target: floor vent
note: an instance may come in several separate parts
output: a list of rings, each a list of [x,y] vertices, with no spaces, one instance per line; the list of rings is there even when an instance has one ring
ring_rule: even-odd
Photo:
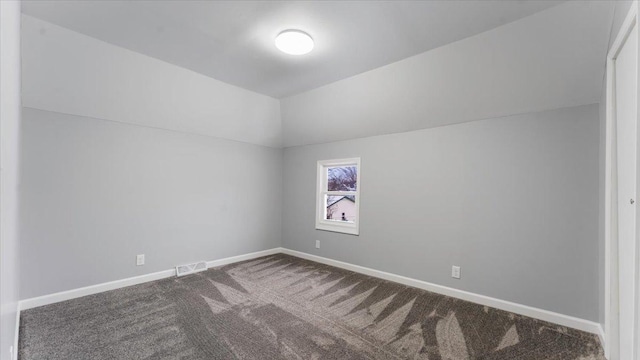
[[[195,263],[183,265],[176,266],[176,273],[178,277],[195,273],[207,270],[207,265],[205,261],[201,261]]]

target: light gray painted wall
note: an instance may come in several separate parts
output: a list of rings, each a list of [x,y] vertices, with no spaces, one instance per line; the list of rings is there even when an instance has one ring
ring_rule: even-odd
[[[520,20],[477,35],[356,76],[297,95],[283,99],[281,108],[285,146],[303,145],[415,130],[455,123],[599,102],[606,51],[614,3],[606,1],[569,1]]]
[[[23,147],[20,269],[24,273],[20,289],[20,299],[33,297],[167,269],[179,264],[200,260],[211,260],[276,247],[281,243],[281,196],[282,156],[280,116],[278,100],[229,85],[205,76],[98,40],[28,16],[23,16],[22,42],[24,126]],[[145,253],[147,265],[135,267],[135,255]]]
[[[46,110],[206,135],[275,147],[281,147],[280,103],[276,99],[233,86],[197,73],[72,31],[32,17],[23,15],[23,35],[22,59],[23,73],[23,102],[25,106]]]
[[[202,260],[212,260],[277,247],[281,244],[282,150],[215,138],[181,133],[28,108],[24,108],[23,117],[21,222],[22,226],[20,259],[22,279],[19,296],[23,299],[168,269],[179,264]],[[146,266],[135,266],[135,254],[146,254]]]
[[[19,166],[20,112],[20,3],[16,1],[0,1],[0,166],[1,170],[0,175],[0,306],[1,310],[0,323],[0,360],[11,360],[10,353],[10,348],[14,343],[16,332],[16,321],[17,303],[19,299],[18,287],[20,279],[17,259],[19,248],[18,230]]]
[[[599,199],[598,214],[598,250],[599,256],[598,260],[599,286],[599,315],[598,320],[604,330],[605,323],[605,232],[604,225],[605,217],[604,213],[605,197],[605,157],[606,135],[606,109],[605,92],[603,89],[603,99],[599,105],[599,184],[598,195]]]
[[[598,321],[598,195],[599,107],[596,104],[479,121],[405,133],[314,145],[286,148],[284,155],[283,247],[288,248],[536,307],[594,321]],[[314,230],[316,161],[357,156],[362,159],[360,237]],[[456,280],[449,277],[453,264],[462,266],[462,279]],[[314,249],[315,239],[321,240],[321,249]]]

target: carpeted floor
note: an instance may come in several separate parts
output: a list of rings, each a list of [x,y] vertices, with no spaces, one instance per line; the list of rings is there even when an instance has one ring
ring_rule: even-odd
[[[233,264],[186,277],[161,280],[24,311],[21,316],[19,354],[20,360],[131,359],[484,359],[554,359],[571,360],[604,359],[596,336],[529,318],[289,256],[277,255]]]

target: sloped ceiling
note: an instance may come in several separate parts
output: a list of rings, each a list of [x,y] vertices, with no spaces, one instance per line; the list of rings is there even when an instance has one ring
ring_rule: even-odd
[[[200,73],[237,86],[277,98],[295,94],[376,68],[485,31],[522,18],[556,5],[560,1],[525,1],[521,0],[499,1],[52,1],[27,1],[22,5],[24,13],[84,34]],[[300,58],[280,53],[274,46],[273,40],[278,33],[286,28],[299,28],[310,33],[315,39],[316,49],[310,54]]]
[[[476,120],[600,102],[614,2],[570,1],[520,20],[486,32],[350,78],[280,100],[285,146],[303,145],[415,130]]]
[[[24,4],[24,13],[112,44],[123,51],[108,50],[110,44],[96,45],[92,57],[107,52],[118,61],[130,56],[145,71],[123,67],[115,70],[106,57],[84,67],[81,57],[89,50],[61,56],[56,66],[40,75],[26,74],[24,90],[34,104],[44,99],[53,103],[33,107],[64,112],[72,105],[75,114],[196,133],[271,146],[297,146],[414,130],[481,119],[595,103],[600,100],[605,60],[616,1],[422,1],[295,2],[115,1],[69,2],[29,1]],[[317,49],[307,57],[293,57],[277,52],[272,39],[281,30],[294,26],[308,31],[316,38]],[[44,61],[41,51],[50,41],[41,29],[33,28],[23,40],[23,62],[35,69]],[[100,98],[114,97],[108,105],[91,98],[92,79],[99,77],[115,89]],[[212,94],[228,94],[225,82],[249,90],[245,100],[232,103]],[[123,93],[115,78],[134,79],[140,86]],[[194,70],[203,86],[194,88],[189,76],[178,76],[178,69]],[[125,53],[125,49],[160,60],[150,71],[147,61]],[[162,84],[166,73],[176,74],[173,89]],[[151,86],[151,94],[146,97],[157,109],[137,99]],[[70,78],[87,86],[85,90],[66,84]],[[86,69],[88,76],[76,76],[77,65]],[[254,92],[281,98],[267,101]],[[63,37],[86,41],[68,32]],[[43,89],[56,96],[41,96]],[[171,100],[163,97],[165,92],[173,93]],[[114,73],[105,78],[106,70]]]

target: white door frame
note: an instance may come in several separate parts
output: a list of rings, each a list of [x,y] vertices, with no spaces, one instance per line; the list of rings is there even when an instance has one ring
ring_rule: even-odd
[[[605,356],[610,360],[623,360],[618,358],[619,342],[617,327],[618,323],[618,267],[617,206],[617,181],[616,150],[617,143],[616,132],[615,93],[615,61],[627,38],[635,25],[639,24],[638,0],[632,4],[628,14],[607,56],[606,109],[605,173],[605,300],[605,313],[604,346]],[[636,248],[636,261],[635,278],[637,282],[635,298],[636,309],[635,316],[635,328],[636,334],[640,334],[640,276],[640,243]],[[636,357],[634,360],[640,360],[640,342],[637,335],[634,345]],[[640,71],[638,71],[639,78],[638,84],[640,84]],[[640,224],[637,218],[635,223]],[[636,216],[640,216],[639,210]],[[640,118],[640,111],[637,112]]]

